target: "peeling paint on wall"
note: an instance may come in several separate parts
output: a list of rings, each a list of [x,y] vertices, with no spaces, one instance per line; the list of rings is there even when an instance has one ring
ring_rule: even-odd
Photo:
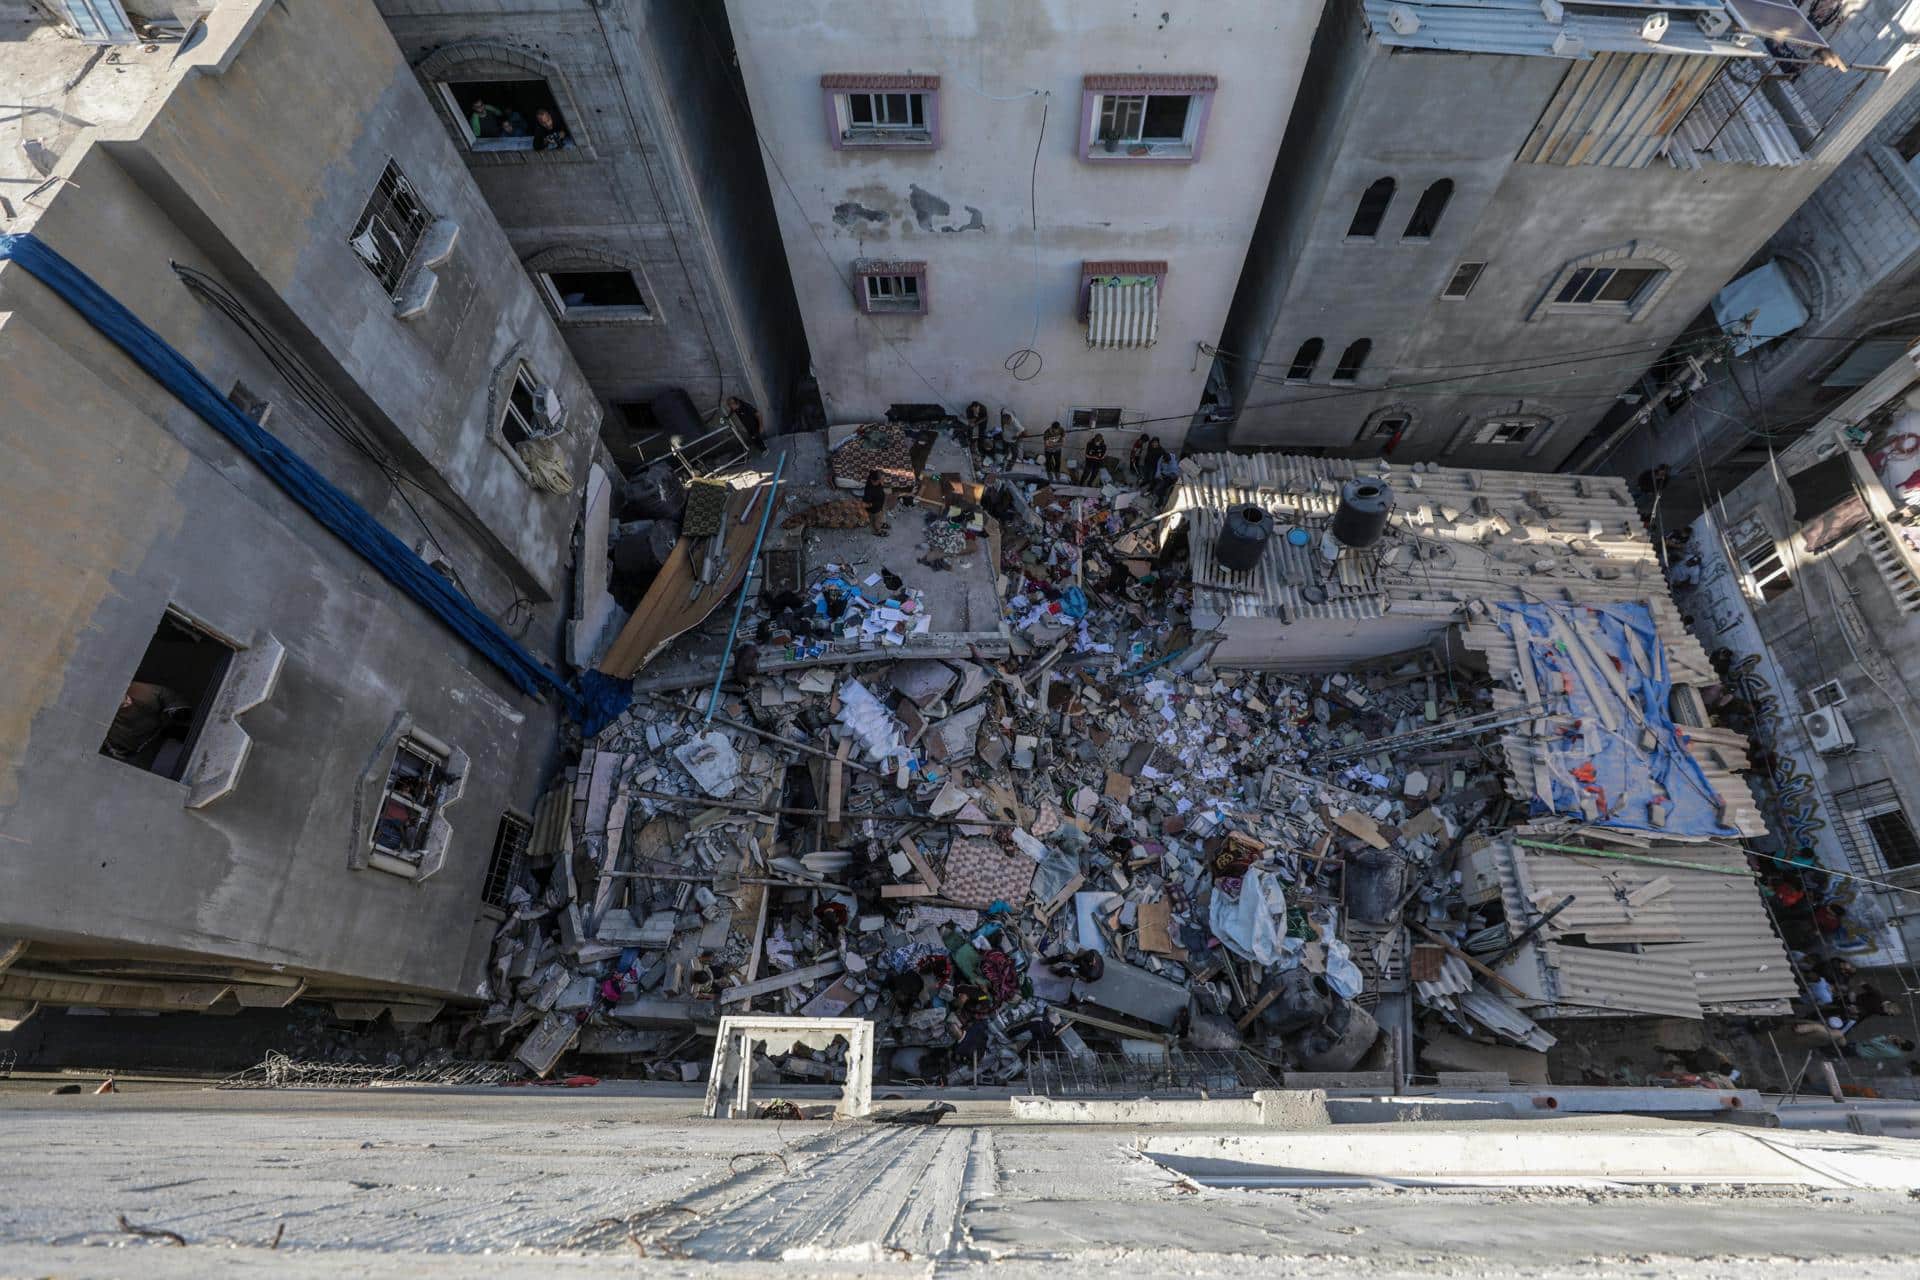
[[[834,209],[833,220],[838,226],[847,227],[862,222],[872,224],[883,224],[888,221],[890,215],[882,210],[870,208],[855,201],[848,201],[836,205]]]
[[[964,205],[969,217],[965,224],[949,224],[935,227],[934,219],[951,217],[951,205],[944,199],[914,184],[910,186],[909,202],[919,228],[924,231],[956,232],[977,230],[985,232],[986,228],[982,211],[976,206]]]

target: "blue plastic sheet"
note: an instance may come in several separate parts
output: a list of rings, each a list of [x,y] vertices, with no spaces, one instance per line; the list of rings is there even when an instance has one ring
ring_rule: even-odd
[[[277,438],[236,408],[181,354],[71,262],[31,234],[0,234],[0,261],[13,261],[48,287],[157,382],[231,442],[324,527],[345,542],[399,589],[437,617],[468,645],[502,671],[521,692],[536,696],[543,687],[556,691],[576,719],[583,713],[580,695],[351,498]]]
[[[1600,606],[1501,603],[1501,625],[1516,641],[1549,714],[1579,721],[1540,746],[1549,764],[1551,805],[1534,796],[1530,814],[1583,817],[1582,799],[1592,800],[1601,812],[1594,825],[1697,837],[1739,835],[1722,817],[1717,800],[1699,764],[1685,751],[1668,709],[1671,686],[1667,656],[1646,605],[1627,603]],[[1599,710],[1604,700],[1619,727],[1609,731]],[[1657,800],[1667,808],[1664,825],[1653,821],[1651,808]],[[1623,701],[1604,671],[1618,673],[1627,696]]]

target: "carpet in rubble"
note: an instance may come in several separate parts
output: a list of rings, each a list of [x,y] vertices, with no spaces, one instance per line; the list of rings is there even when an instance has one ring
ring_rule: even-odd
[[[868,524],[868,512],[862,499],[836,499],[797,510],[782,520],[782,527],[787,529],[810,528],[843,529],[860,528]]]
[[[682,517],[682,534],[691,537],[706,537],[720,532],[726,511],[729,487],[725,482],[697,479],[688,484],[687,502]]]
[[[866,425],[858,429],[853,437],[832,452],[831,463],[836,482],[863,487],[870,471],[879,471],[883,484],[892,489],[911,489],[916,484],[916,472],[912,457],[910,440],[905,432],[897,426],[882,423]]]
[[[1018,907],[1026,902],[1036,870],[1036,864],[1024,855],[1010,854],[993,838],[954,836],[941,877],[944,897],[963,906],[986,910],[997,899]]]

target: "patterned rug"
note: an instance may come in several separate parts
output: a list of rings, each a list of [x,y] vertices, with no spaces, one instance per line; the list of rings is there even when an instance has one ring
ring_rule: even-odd
[[[870,471],[879,470],[883,484],[892,489],[912,489],[917,479],[912,459],[909,438],[903,430],[890,424],[869,424],[860,428],[855,435],[831,454],[831,465],[836,481],[863,487]]]
[[[990,838],[954,836],[941,876],[944,897],[960,905],[984,909],[997,900],[1004,901],[1017,908],[1026,902],[1037,867],[1031,859],[1019,854],[1010,854],[996,841]]]
[[[796,511],[782,521],[782,527],[788,529],[806,528],[851,529],[868,525],[868,512],[862,499],[835,499]]]

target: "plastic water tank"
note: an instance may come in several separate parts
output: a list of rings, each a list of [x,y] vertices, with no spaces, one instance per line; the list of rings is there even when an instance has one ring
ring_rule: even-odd
[[[1272,517],[1264,508],[1250,504],[1241,504],[1229,508],[1214,546],[1215,558],[1221,568],[1231,571],[1243,572],[1253,569],[1259,562],[1274,528]]]
[[[1363,548],[1376,543],[1386,530],[1393,505],[1393,491],[1385,480],[1372,478],[1357,478],[1349,481],[1343,486],[1339,503],[1332,519],[1330,532],[1346,547]]]

